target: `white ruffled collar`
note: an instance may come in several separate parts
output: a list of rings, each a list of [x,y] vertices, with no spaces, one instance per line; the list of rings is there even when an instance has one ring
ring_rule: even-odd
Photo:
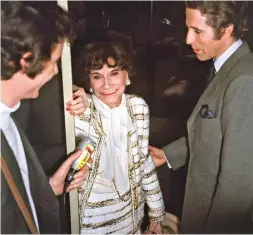
[[[126,102],[126,98],[124,93],[119,107],[111,108],[94,95],[92,97],[96,111],[100,114],[102,121],[103,128],[106,134],[105,147],[105,151],[102,151],[100,160],[101,166],[104,171],[104,177],[110,180],[114,180],[116,188],[119,192],[123,192],[123,193],[129,189],[128,161],[128,155],[127,151],[128,143],[128,132],[132,130],[134,126],[127,109]]]

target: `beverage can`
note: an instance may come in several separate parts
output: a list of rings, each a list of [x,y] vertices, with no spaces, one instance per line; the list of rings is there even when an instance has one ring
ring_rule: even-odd
[[[86,165],[90,168],[91,166],[88,161],[92,155],[95,149],[96,144],[95,143],[95,142],[88,137],[84,137],[77,146],[76,149],[76,150],[80,149],[82,152],[78,159],[75,160],[72,165],[66,177],[64,188],[65,188],[64,191],[65,192],[67,187],[73,179],[75,173],[79,171],[82,167]]]
[[[77,160],[74,161],[71,168],[72,168],[78,171],[79,170],[86,164],[89,164],[87,163],[89,159],[92,155],[94,151],[95,147],[95,142],[89,138],[88,137],[84,137],[77,146],[76,149],[80,149],[82,152],[80,156]]]

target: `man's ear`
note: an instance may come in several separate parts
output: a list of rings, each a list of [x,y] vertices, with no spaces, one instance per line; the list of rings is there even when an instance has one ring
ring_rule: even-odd
[[[20,60],[20,64],[23,71],[27,70],[28,66],[29,68],[29,63],[27,61],[28,58],[31,57],[32,53],[30,52],[26,52],[26,54],[25,52]]]
[[[223,35],[221,35],[225,38],[231,37],[232,33],[233,35],[234,26],[232,23],[231,25],[225,28],[224,31]]]

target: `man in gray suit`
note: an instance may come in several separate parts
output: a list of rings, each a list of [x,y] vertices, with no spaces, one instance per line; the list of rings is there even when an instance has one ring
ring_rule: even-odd
[[[67,13],[55,4],[50,8],[46,8],[47,4],[32,2],[2,2],[1,7],[1,91],[0,107],[1,121],[0,125],[1,133],[1,159],[2,167],[6,165],[31,216],[31,220],[40,233],[60,233],[59,218],[59,206],[56,196],[62,194],[66,176],[72,164],[80,155],[82,151],[77,151],[69,156],[52,176],[48,179],[34,151],[24,133],[19,127],[12,114],[19,108],[21,100],[25,99],[38,98],[40,88],[46,83],[51,80],[54,75],[58,73],[58,69],[57,62],[60,58],[64,40],[72,38],[73,32]],[[1,174],[1,233],[31,233],[11,192],[6,179],[10,179]],[[75,174],[74,179],[67,188],[67,192],[82,185],[87,171],[87,167]]]
[[[196,2],[192,1],[186,3],[186,23],[188,30],[186,43],[191,45],[198,59],[202,61],[213,59],[215,71],[214,76],[203,93],[193,111],[187,123],[188,137],[183,137],[161,149],[150,146],[150,152],[157,167],[166,162],[173,171],[188,163],[188,172],[186,184],[181,227],[181,233],[253,233],[253,98],[253,55],[247,44],[240,39],[245,31],[246,15],[247,6],[245,2],[225,1],[204,1]]]

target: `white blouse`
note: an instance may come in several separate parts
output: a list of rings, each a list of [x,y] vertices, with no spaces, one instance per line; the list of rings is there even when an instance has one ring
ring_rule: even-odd
[[[128,132],[135,128],[134,127],[132,121],[127,111],[125,94],[122,95],[122,100],[119,106],[114,108],[111,108],[104,103],[98,98],[94,94],[92,97],[96,110],[100,114],[104,131],[106,135],[105,148],[101,155],[99,169],[97,178],[103,177],[106,182],[107,178],[110,181],[109,186],[114,180],[116,189],[121,193],[128,191],[130,187],[129,185],[128,164],[128,154],[127,152]]]

